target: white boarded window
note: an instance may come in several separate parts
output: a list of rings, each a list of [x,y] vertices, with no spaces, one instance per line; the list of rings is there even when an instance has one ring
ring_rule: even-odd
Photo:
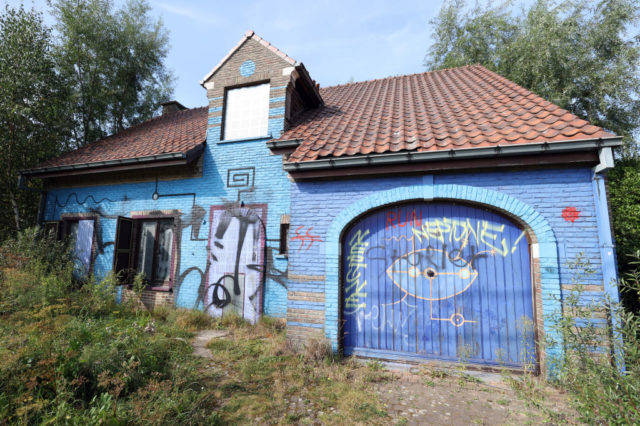
[[[270,87],[268,83],[258,85],[238,88],[228,90],[226,94],[225,116],[224,129],[224,140],[248,138],[254,137],[267,136],[268,132],[269,96]]]

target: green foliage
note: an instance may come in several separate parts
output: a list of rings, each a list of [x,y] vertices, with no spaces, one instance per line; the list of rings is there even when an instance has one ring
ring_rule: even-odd
[[[628,35],[626,30],[637,28],[640,5],[632,0],[577,0],[538,0],[519,14],[514,13],[509,1],[498,4],[478,5],[469,11],[465,0],[446,1],[437,18],[432,21],[434,42],[427,55],[425,65],[432,70],[479,63],[550,101],[591,122],[624,137],[627,152],[636,151],[632,144],[633,134],[640,125],[640,75],[637,68],[640,58],[640,37],[636,34]]]
[[[25,224],[35,222],[38,194],[19,190],[16,184],[18,171],[31,167],[61,152],[68,135],[67,105],[68,93],[61,77],[56,71],[56,65],[52,51],[51,33],[42,23],[42,16],[32,10],[28,11],[21,6],[15,10],[5,5],[4,11],[0,11],[0,156],[4,163],[0,175],[0,223],[0,240],[4,239]]]
[[[39,12],[6,6],[0,13],[0,153],[4,166],[0,176],[0,242],[25,227],[36,223],[38,192],[19,189],[17,183],[18,171],[34,167],[70,148],[76,148],[152,117],[161,102],[168,100],[172,91],[172,77],[163,64],[168,52],[168,36],[162,22],[151,19],[149,5],[143,0],[129,0],[122,8],[115,9],[112,0],[51,0],[52,13],[56,19],[57,38],[53,38],[50,29],[45,26]]]
[[[215,410],[201,401],[202,385],[197,363],[190,355],[192,349],[188,341],[188,332],[173,323],[158,318],[152,319],[147,311],[134,311],[126,306],[115,304],[115,277],[109,276],[100,283],[90,282],[81,285],[72,281],[73,262],[64,244],[31,228],[5,243],[0,250],[0,396],[0,423],[106,424],[141,424],[173,422],[178,415],[188,414],[188,420],[197,423],[207,423],[215,417]],[[152,320],[157,327],[147,327]]]
[[[40,236],[38,228],[30,228],[18,234],[16,238],[5,241],[0,250],[0,266],[1,270],[0,293],[0,312],[14,312],[38,306],[45,307],[55,304],[66,296],[71,288],[72,282],[73,263],[67,246],[62,242],[57,241],[50,235]]]
[[[638,390],[640,386],[640,315],[623,309],[620,303],[614,303],[608,298],[593,301],[581,282],[594,273],[590,266],[578,261],[570,265],[577,273],[574,289],[564,297],[565,315],[555,321],[554,328],[562,335],[566,352],[565,356],[555,372],[555,380],[573,395],[574,403],[584,422],[595,424],[638,424],[640,420],[640,394]],[[631,292],[637,296],[640,286],[640,251],[631,264],[637,269],[626,274],[620,285],[623,292]]]
[[[607,174],[609,202],[612,214],[611,216],[612,226],[616,244],[618,267],[621,274],[632,272],[635,268],[629,261],[629,253],[635,253],[640,251],[640,158],[625,158],[617,162],[616,167]],[[637,295],[630,290],[622,294],[623,303],[626,309],[636,312],[640,312],[640,305]]]
[[[168,52],[168,35],[160,20],[155,21],[149,16],[150,7],[145,0],[128,0],[121,9],[114,9],[113,0],[53,0],[51,4],[53,13],[57,20],[56,27],[60,35],[60,43],[56,47],[61,71],[67,80],[73,94],[74,128],[74,142],[78,147],[150,118],[157,110],[160,103],[170,99],[172,76],[163,65]]]
[[[296,351],[286,340],[281,320],[267,319],[254,324],[232,322],[228,337],[213,339],[207,346],[212,356],[212,380],[216,383],[210,389],[212,399],[218,400],[219,421],[225,424],[279,424],[292,422],[298,424],[389,424],[389,418],[371,384],[393,380],[393,375],[376,362],[366,365],[354,360],[343,362],[325,359],[307,357],[305,353]]]
[[[619,264],[623,269],[628,263],[628,254],[640,250],[640,159],[630,158],[617,161],[616,167],[607,174],[608,191],[610,207],[612,212],[612,224],[616,242]]]

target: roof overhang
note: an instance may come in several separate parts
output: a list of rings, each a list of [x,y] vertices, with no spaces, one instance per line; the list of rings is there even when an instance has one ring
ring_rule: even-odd
[[[567,154],[585,152],[595,153],[594,159],[598,159],[597,152],[603,148],[613,148],[622,145],[622,139],[618,136],[606,138],[562,141],[488,147],[419,152],[411,151],[392,153],[357,155],[324,159],[302,162],[285,162],[284,169],[294,177],[319,177],[324,172],[332,171],[326,175],[338,176],[341,169],[349,172],[344,174],[366,174],[364,173],[353,173],[353,169],[377,167],[381,171],[380,167],[395,166],[393,170],[398,170],[397,166],[421,164],[420,170],[427,171],[430,163],[438,163],[438,169],[443,162],[451,164],[465,160],[489,160],[510,157],[522,159],[522,164],[526,165],[531,162],[525,158],[538,155]],[[570,160],[571,156],[564,155],[559,157],[566,161]],[[509,161],[510,166],[518,165],[513,161]]]
[[[29,178],[44,178],[101,173],[148,168],[178,166],[188,165],[200,156],[204,149],[206,142],[202,142],[195,147],[185,152],[167,153],[141,157],[112,160],[57,166],[37,168],[19,171],[19,175]]]

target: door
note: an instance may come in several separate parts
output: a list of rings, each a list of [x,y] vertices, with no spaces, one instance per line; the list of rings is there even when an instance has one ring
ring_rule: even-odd
[[[230,313],[235,313],[254,324],[261,314],[264,251],[265,226],[263,217],[266,217],[266,205],[253,205],[244,207],[211,206],[210,219],[209,262],[205,300],[206,310],[215,318]]]
[[[342,336],[344,353],[385,358],[460,360],[474,363],[522,367],[524,363],[535,363],[533,307],[529,247],[525,232],[518,224],[495,212],[462,204],[415,202],[377,210],[359,219],[345,232],[342,249]]]

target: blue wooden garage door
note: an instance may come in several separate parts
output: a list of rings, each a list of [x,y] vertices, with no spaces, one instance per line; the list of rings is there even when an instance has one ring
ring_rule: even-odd
[[[343,242],[342,289],[342,328],[344,353],[387,358],[461,360],[476,363],[522,367],[524,363],[535,363],[532,290],[528,241],[522,228],[507,218],[489,210],[457,204],[416,202],[375,211],[354,223],[345,234]]]

